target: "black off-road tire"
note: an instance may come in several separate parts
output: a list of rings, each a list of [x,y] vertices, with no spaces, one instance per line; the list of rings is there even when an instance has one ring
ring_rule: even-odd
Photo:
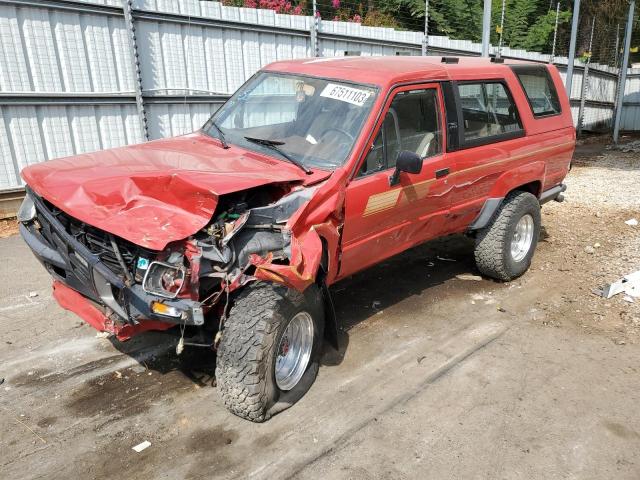
[[[252,422],[264,422],[277,413],[291,406],[305,394],[313,383],[317,374],[323,343],[324,313],[321,290],[313,284],[303,293],[275,284],[259,282],[248,286],[237,297],[226,321],[217,353],[216,374],[217,386],[225,406],[233,413]],[[314,337],[310,360],[305,372],[295,387],[288,391],[283,391],[278,388],[275,378],[274,367],[278,346],[290,320],[300,311],[308,312],[313,319]]]
[[[509,281],[522,275],[529,268],[539,238],[541,223],[540,205],[536,197],[531,193],[519,191],[514,191],[507,196],[488,225],[479,231],[476,238],[475,259],[477,267],[482,274],[498,280]],[[531,215],[534,222],[533,239],[529,250],[524,258],[516,263],[511,254],[511,243],[518,221],[527,214]]]

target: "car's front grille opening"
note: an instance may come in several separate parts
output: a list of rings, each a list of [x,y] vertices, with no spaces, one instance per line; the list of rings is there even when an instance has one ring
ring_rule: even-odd
[[[54,206],[45,200],[42,200],[50,214],[54,216],[71,236],[99,258],[111,271],[124,278],[125,273],[111,244],[110,235],[106,232],[91,226],[72,217]],[[118,248],[126,266],[130,273],[135,272],[135,264],[138,256],[143,255],[148,259],[151,253],[139,247],[132,243],[118,237],[114,236]],[[44,237],[53,237],[53,235],[49,235],[48,229],[44,229]],[[53,241],[53,238],[47,238],[54,245],[59,244]],[[43,218],[42,222],[46,223]]]

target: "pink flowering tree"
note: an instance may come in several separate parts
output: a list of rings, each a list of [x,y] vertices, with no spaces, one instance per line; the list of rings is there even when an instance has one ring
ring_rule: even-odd
[[[393,16],[376,7],[377,3],[373,0],[367,0],[366,4],[356,0],[317,0],[318,9],[315,13],[316,17],[338,21],[352,22],[370,26],[385,26],[395,28],[400,26]],[[311,0],[221,0],[223,5],[249,8],[268,9],[280,14],[305,15],[311,15],[310,6]]]

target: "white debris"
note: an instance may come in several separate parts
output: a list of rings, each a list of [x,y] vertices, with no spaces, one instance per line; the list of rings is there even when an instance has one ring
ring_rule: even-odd
[[[455,276],[460,280],[475,281],[481,281],[483,277],[476,275],[470,274],[464,273],[466,274],[459,274]]]
[[[636,298],[640,298],[640,270],[625,276],[622,280],[609,284],[602,289],[604,290],[597,292],[603,297],[608,299],[620,293],[624,292],[628,296]]]
[[[638,220],[634,218],[632,218],[624,222],[626,224],[630,226],[637,226],[638,224]]]
[[[102,331],[104,332],[97,332],[96,334],[96,338],[102,338],[100,339],[108,338],[112,335],[110,332]]]
[[[623,298],[623,300],[630,303],[634,303],[634,301],[633,297],[629,296],[630,295],[625,295]]]
[[[29,292],[28,297],[30,298],[34,298],[38,296],[39,295],[38,292],[34,291],[30,291],[32,292]]]
[[[133,447],[131,448],[138,453],[139,453],[151,446],[151,442],[147,441],[145,441]]]

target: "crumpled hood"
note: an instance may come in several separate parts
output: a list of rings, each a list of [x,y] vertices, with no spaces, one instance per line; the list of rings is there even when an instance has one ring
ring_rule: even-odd
[[[227,150],[220,148],[216,141],[201,133],[194,134],[49,161],[27,167],[21,173],[24,180],[35,192],[74,218],[147,248],[160,251],[170,242],[183,239],[203,228],[211,219],[220,195],[226,194],[272,183],[314,183],[327,177],[329,172],[317,171],[312,175],[306,175],[295,166],[233,146]]]

